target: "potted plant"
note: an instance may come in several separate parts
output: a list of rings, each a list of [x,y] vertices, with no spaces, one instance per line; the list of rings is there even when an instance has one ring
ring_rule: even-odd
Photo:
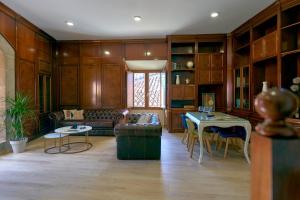
[[[6,99],[7,106],[6,113],[6,122],[10,143],[12,147],[14,153],[19,153],[24,152],[28,138],[26,137],[26,133],[24,127],[25,120],[29,120],[34,118],[35,117],[35,113],[30,104],[31,102],[31,98],[21,93],[16,93],[16,94],[15,98],[10,98],[10,97]]]

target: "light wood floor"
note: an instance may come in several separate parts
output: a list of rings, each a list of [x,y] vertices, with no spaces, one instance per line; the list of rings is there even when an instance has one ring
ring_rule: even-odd
[[[121,161],[116,159],[116,145],[114,137],[90,137],[94,147],[90,150],[84,153],[69,155],[51,155],[43,153],[43,143],[41,138],[30,143],[25,153],[15,155],[11,154],[0,156],[0,200],[7,200],[123,200],[160,200],[164,199],[181,200],[185,199],[190,200],[196,199],[201,200],[245,200],[249,199],[250,179],[250,168],[241,154],[230,151],[227,160],[222,159],[223,152],[215,153],[212,159],[205,153],[204,162],[201,166],[197,161],[199,147],[195,151],[194,158],[190,159],[185,147],[180,141],[181,134],[171,134],[164,132],[162,139],[162,161]]]

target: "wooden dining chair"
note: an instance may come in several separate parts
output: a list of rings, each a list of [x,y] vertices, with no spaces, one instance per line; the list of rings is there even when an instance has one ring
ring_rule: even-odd
[[[188,144],[189,138],[187,137],[189,137],[187,124],[186,120],[187,116],[186,118],[185,114],[180,114],[182,122],[182,126],[184,129],[184,134],[181,141],[182,143],[187,145],[188,148]]]
[[[220,128],[219,130],[219,134],[221,138],[219,141],[219,143],[217,146],[218,151],[222,146],[222,145],[225,141],[224,159],[227,157],[229,145],[230,142],[234,144],[235,143],[237,143],[236,140],[239,139],[245,140],[246,134],[246,132],[244,128],[239,126],[235,126],[237,127],[224,128]]]
[[[198,133],[193,122],[190,119],[186,118],[187,125],[188,129],[188,134],[189,134],[188,138],[189,138],[188,144],[188,149],[190,152],[190,156],[192,159],[195,144],[198,139],[199,141]],[[207,137],[207,133],[205,132],[203,132],[203,136],[202,137],[203,141],[203,145],[205,146],[207,150],[210,155],[211,156],[212,156],[211,145],[210,147],[209,137]]]

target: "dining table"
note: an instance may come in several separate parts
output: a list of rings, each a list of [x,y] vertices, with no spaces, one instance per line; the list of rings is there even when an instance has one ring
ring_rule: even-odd
[[[202,112],[188,112],[187,111],[186,116],[187,117],[197,125],[199,139],[200,147],[200,152],[198,161],[201,163],[203,162],[203,132],[206,127],[212,127],[227,128],[231,127],[238,126],[244,127],[246,134],[246,135],[243,147],[244,151],[244,155],[247,162],[250,164],[250,160],[248,152],[248,148],[249,142],[251,136],[251,132],[252,128],[250,122],[246,119],[220,112],[212,112],[208,113]]]

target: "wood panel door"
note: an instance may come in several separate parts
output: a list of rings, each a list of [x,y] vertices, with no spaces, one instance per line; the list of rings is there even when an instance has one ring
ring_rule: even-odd
[[[80,99],[80,103],[81,107],[85,109],[94,108],[100,107],[98,98],[100,94],[99,89],[100,86],[98,82],[99,76],[99,66],[95,65],[90,65],[92,66],[87,65],[83,65],[81,66],[80,67],[80,84],[81,88]]]
[[[150,43],[146,44],[146,50],[149,54],[150,53],[147,57],[147,59],[156,59],[163,60],[167,59],[167,43],[158,42],[156,43]]]
[[[198,79],[199,79],[198,82],[200,85],[210,84],[210,76],[211,72],[210,74],[210,69],[206,69],[208,70],[199,70]]]
[[[102,64],[101,67],[101,106],[104,108],[121,108],[123,107],[122,94],[122,81],[125,76],[123,73],[122,65],[114,64]]]
[[[210,75],[210,81],[212,84],[216,84],[223,83],[223,70],[221,69],[219,70],[211,70]]]
[[[195,94],[195,85],[187,85],[185,86],[184,87],[184,100],[194,100],[196,95]]]
[[[221,53],[215,53],[211,54],[210,62],[212,70],[213,69],[222,69],[224,64],[223,63],[223,54]]]
[[[144,43],[127,43],[125,46],[125,56],[127,60],[141,60],[146,59],[145,52],[146,52],[145,45]]]
[[[183,113],[185,112],[183,112],[171,111],[171,131],[174,132],[179,132],[180,130],[180,133],[183,129],[182,124],[182,120],[180,115]]]
[[[263,39],[259,39],[255,41],[254,41],[252,45],[253,49],[252,47],[252,51],[253,61],[257,61],[262,59],[264,56],[264,41]]]
[[[103,43],[102,46],[102,54],[101,52],[102,58],[102,63],[109,64],[120,64],[123,62],[124,54],[124,45],[121,43]]]
[[[96,65],[100,63],[101,59],[101,50],[100,43],[96,43],[92,42],[94,43],[84,43],[80,44],[80,64],[83,65]]]
[[[183,100],[184,98],[184,86],[182,85],[172,85],[172,99],[177,100]]]
[[[76,65],[68,65],[64,66],[61,66],[60,69],[61,70],[60,73],[60,90],[61,88],[60,95],[60,105],[63,106],[77,106],[78,104],[78,66]]]
[[[264,56],[267,57],[272,57],[277,55],[277,32],[275,31],[267,35],[264,39],[265,39]]]
[[[211,60],[210,57],[211,57],[209,53],[201,53],[199,54],[198,55],[198,65],[200,70],[206,70],[210,69],[210,65],[212,64],[210,64]]]

